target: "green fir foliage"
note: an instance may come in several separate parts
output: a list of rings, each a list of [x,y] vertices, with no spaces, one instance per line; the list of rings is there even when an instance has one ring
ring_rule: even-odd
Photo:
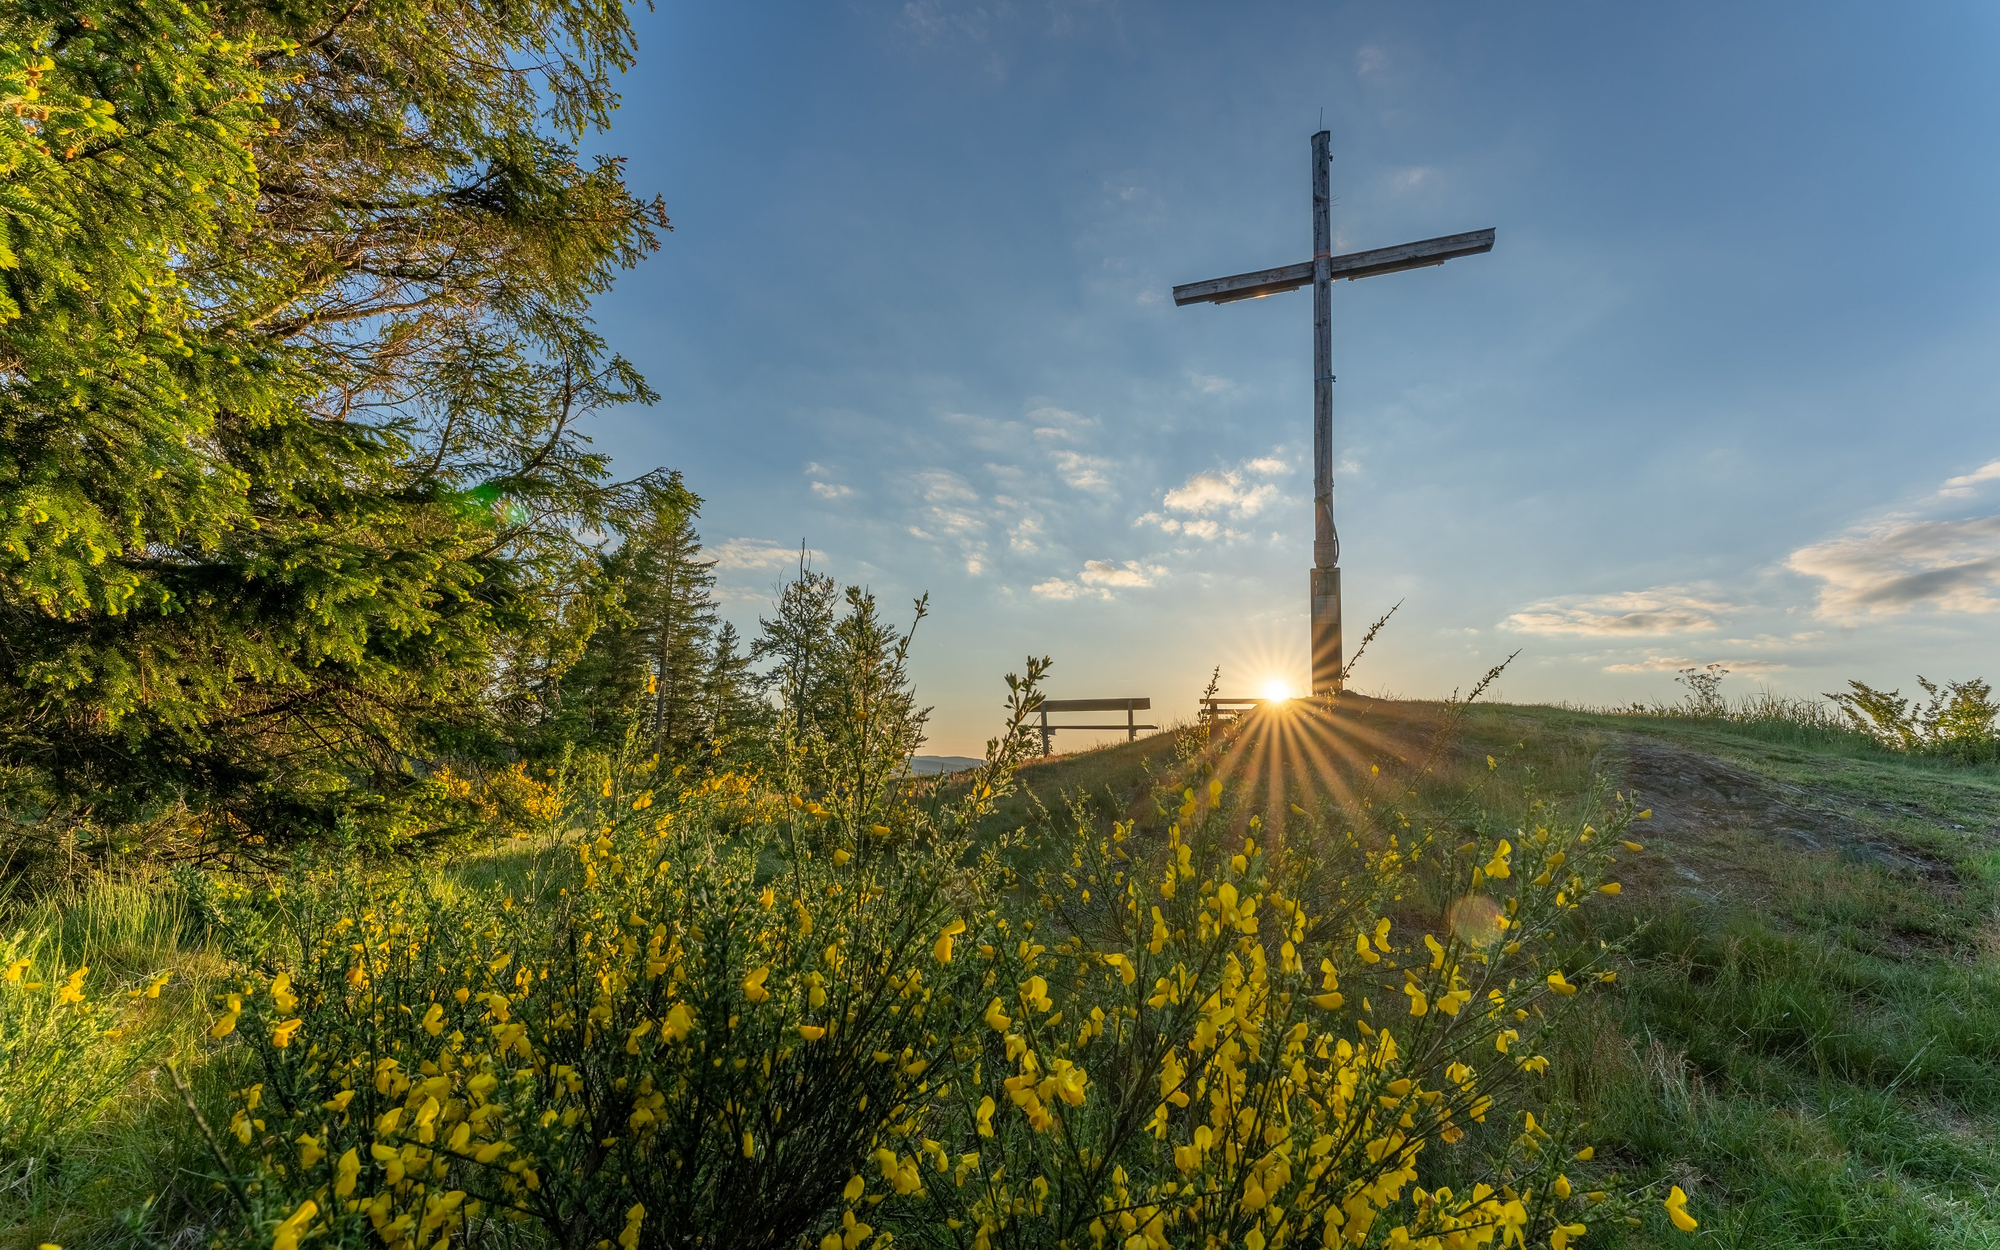
[[[387,841],[435,829],[440,761],[498,762],[523,692],[557,682],[601,616],[595,545],[645,517],[658,479],[618,483],[578,427],[596,409],[654,395],[590,330],[586,302],[655,245],[662,209],[627,192],[617,160],[580,158],[575,145],[615,107],[609,76],[631,65],[631,36],[621,4],[252,4],[212,10],[134,2],[10,4],[0,29],[0,454],[0,751],[17,813],[89,826],[99,839],[187,805],[175,851],[248,854],[270,841],[342,826]]]

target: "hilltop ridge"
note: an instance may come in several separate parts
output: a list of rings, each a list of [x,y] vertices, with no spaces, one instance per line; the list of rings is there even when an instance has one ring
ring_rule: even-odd
[[[1628,1161],[1634,1174],[1667,1174],[1708,1205],[1707,1230],[1725,1244],[1760,1247],[1824,1244],[1891,1246],[2000,1245],[2000,767],[1954,765],[1884,750],[1859,734],[1699,718],[1610,715],[1542,707],[1496,705],[1467,708],[1439,776],[1486,772],[1559,802],[1579,798],[1599,779],[1651,806],[1642,852],[1621,865],[1624,889],[1597,932],[1620,949],[1618,983],[1573,1022],[1560,1064],[1575,1113],[1591,1123],[1602,1156]],[[1135,809],[1186,753],[1169,733],[1033,763],[1001,820],[1024,819],[1081,795]],[[1321,759],[1321,785],[1352,789],[1369,769],[1411,762],[1445,713],[1442,705],[1348,698],[1337,715],[1350,749]],[[1637,1229],[1599,1244],[1652,1245]],[[1242,784],[1243,751],[1224,784]]]

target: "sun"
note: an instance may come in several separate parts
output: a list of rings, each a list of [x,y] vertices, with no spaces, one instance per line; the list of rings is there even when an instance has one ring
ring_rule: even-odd
[[[1282,678],[1274,677],[1267,681],[1263,689],[1262,696],[1266,701],[1279,702],[1289,700],[1292,696],[1292,692],[1288,682]]]

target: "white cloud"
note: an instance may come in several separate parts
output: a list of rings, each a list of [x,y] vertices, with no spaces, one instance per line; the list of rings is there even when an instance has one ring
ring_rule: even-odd
[[[1796,550],[1785,563],[1793,571],[1821,581],[1815,612],[1823,618],[1837,619],[1898,614],[1923,605],[1939,611],[1981,614],[2000,612],[2000,514],[1959,519],[1925,520],[1896,517]],[[1987,479],[1987,467],[1946,483],[1946,490],[1971,490],[1971,484]]]
[[[936,468],[910,474],[913,493],[924,501],[918,523],[905,526],[912,537],[954,548],[968,575],[979,577],[987,571],[988,533],[1001,520],[964,478],[951,470]]]
[[[1074,442],[1079,431],[1097,424],[1096,420],[1071,411],[1051,406],[1044,406],[1028,412],[1026,419],[1031,425],[1034,436],[1045,441]]]
[[[1241,469],[1226,469],[1200,472],[1190,476],[1182,485],[1167,491],[1162,501],[1168,511],[1204,515],[1213,512],[1222,512],[1234,517],[1246,517],[1256,514],[1279,497],[1279,488],[1273,483],[1248,484]]]
[[[1054,458],[1058,472],[1069,485],[1078,489],[1099,490],[1109,489],[1110,483],[1103,471],[1111,466],[1109,462],[1101,458],[1067,450],[1055,452]]]
[[[1044,533],[1040,518],[1033,515],[1025,515],[1009,531],[1009,545],[1014,551],[1024,554],[1031,554],[1039,550],[1040,546],[1038,540]]]
[[[1211,395],[1229,392],[1235,388],[1235,384],[1228,379],[1218,376],[1190,372],[1188,376],[1191,385],[1198,394]]]
[[[799,548],[756,538],[739,537],[726,540],[709,548],[709,552],[719,568],[734,570],[757,570],[796,564],[800,555]],[[811,560],[823,559],[823,553],[808,549],[807,558]]]
[[[1363,75],[1373,74],[1383,68],[1387,61],[1386,53],[1379,47],[1374,45],[1365,45],[1355,55],[1356,71]]]
[[[1641,660],[1604,665],[1604,671],[1616,673],[1675,672],[1689,668],[1699,668],[1716,661],[1653,654]],[[1767,672],[1789,667],[1781,663],[1752,660],[1726,660],[1718,662],[1731,673]]]
[[[1057,576],[1032,586],[1031,590],[1042,597],[1057,600],[1069,600],[1088,595],[1111,600],[1114,590],[1149,587],[1168,572],[1164,566],[1132,561],[1119,561],[1087,560],[1074,582]]]
[[[1694,595],[1682,587],[1657,587],[1646,590],[1596,596],[1574,596],[1548,600],[1506,617],[1503,627],[1524,633],[1600,637],[1666,635],[1714,631],[1718,626],[1718,615],[1731,610],[1730,604]]]
[[[851,497],[856,493],[851,487],[822,479],[830,478],[836,475],[836,470],[817,462],[807,462],[804,472],[807,477],[813,479],[810,483],[810,487],[814,494],[829,501],[835,501]]]
[[[957,474],[947,469],[934,469],[918,472],[914,478],[926,501],[935,504],[972,502],[978,499],[977,493]]]
[[[1247,535],[1221,523],[1222,518],[1238,520],[1257,515],[1282,497],[1280,485],[1270,481],[1252,482],[1251,478],[1268,478],[1289,473],[1293,466],[1277,455],[1254,458],[1236,467],[1197,472],[1164,494],[1161,502],[1166,512],[1182,514],[1174,517],[1159,511],[1148,511],[1135,519],[1134,525],[1153,525],[1168,533],[1210,540],[1219,536],[1235,541]]]
[[[1144,587],[1152,585],[1155,579],[1166,574],[1164,566],[1142,564],[1132,561],[1118,563],[1100,560],[1087,560],[1079,579],[1083,584],[1096,587]]]
[[[943,533],[960,537],[981,532],[986,528],[986,519],[972,508],[979,503],[979,495],[957,474],[945,469],[932,469],[915,474],[915,481],[919,491],[929,506],[926,511],[931,527]]]
[[[2000,459],[1995,459],[1969,473],[1948,479],[1936,493],[1943,498],[1964,498],[1974,496],[1983,483],[2000,482]]]
[[[1157,512],[1146,512],[1134,521],[1134,526],[1153,525],[1170,534],[1181,534],[1204,539],[1211,539],[1226,532],[1232,537],[1240,536],[1233,530],[1225,531],[1217,521],[1208,518],[1185,520],[1164,516]]]

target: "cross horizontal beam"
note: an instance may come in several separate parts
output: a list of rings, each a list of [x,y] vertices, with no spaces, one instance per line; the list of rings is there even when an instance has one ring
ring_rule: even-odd
[[[1330,278],[1349,280],[1441,264],[1446,260],[1489,252],[1494,244],[1496,230],[1491,228],[1332,257],[1329,261]],[[1312,283],[1315,264],[1308,262],[1176,286],[1172,291],[1177,307],[1201,302],[1224,303],[1291,291]]]

